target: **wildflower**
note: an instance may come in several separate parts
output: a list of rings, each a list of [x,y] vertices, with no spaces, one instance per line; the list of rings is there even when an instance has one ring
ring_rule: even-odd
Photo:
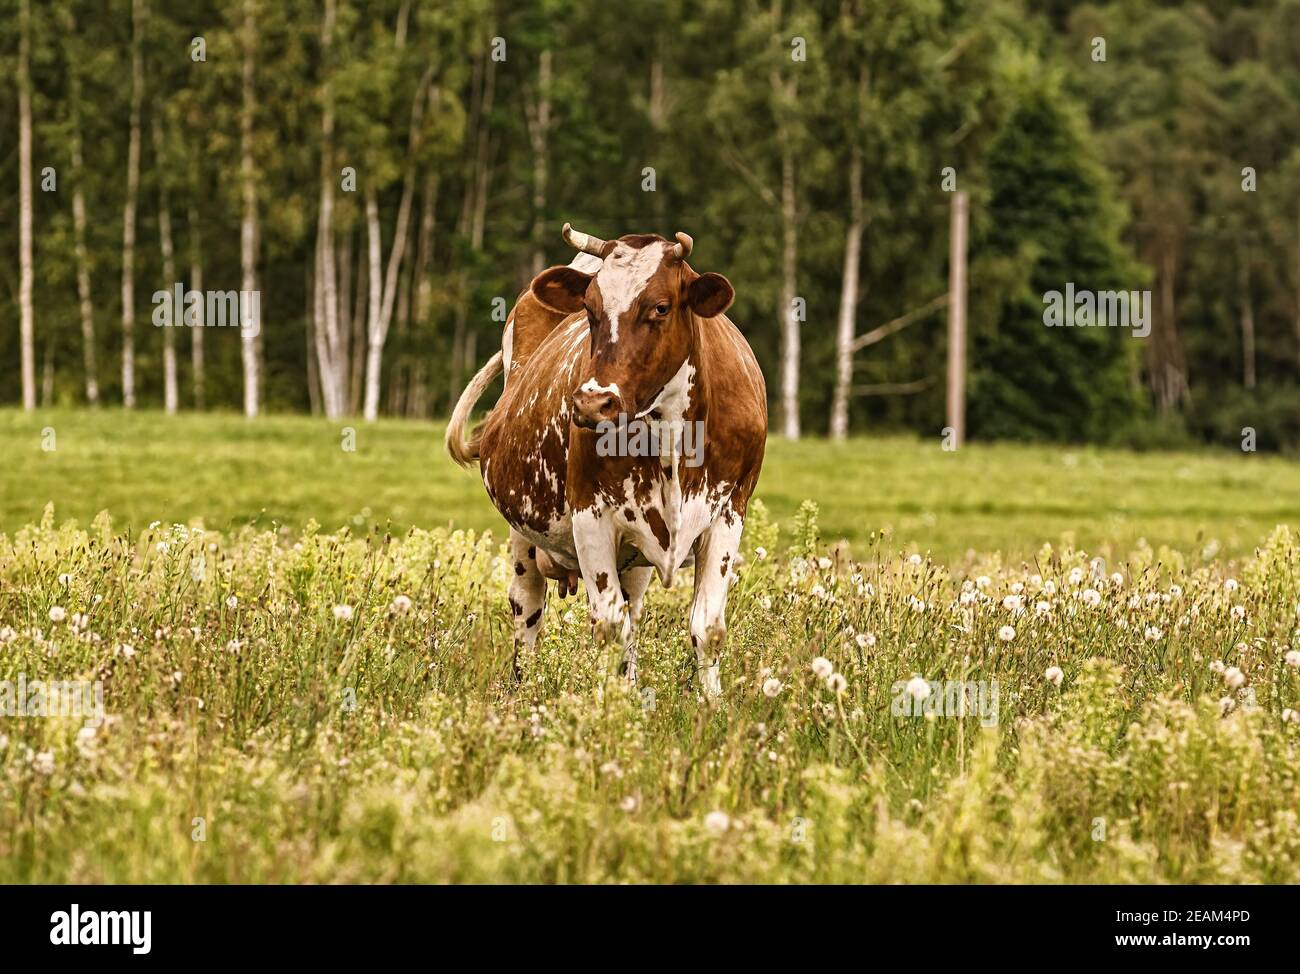
[[[625,812],[630,814],[636,811],[638,806],[637,798],[629,795],[622,799],[620,803],[620,808]]]
[[[989,577],[985,575],[981,575],[976,578],[975,584],[977,588],[982,590],[988,587],[992,583]]]
[[[1171,585],[1169,594],[1174,598],[1179,598],[1182,594],[1182,587],[1176,584]]]
[[[1008,624],[999,629],[998,636],[999,640],[1006,642],[1010,642],[1014,640],[1016,636],[1016,632],[1014,628]]]
[[[1123,587],[1124,582],[1124,578],[1122,574],[1118,572],[1111,573],[1110,580],[1111,584],[1115,587]]]
[[[855,638],[856,643],[860,649],[866,649],[875,646],[877,640],[875,635],[871,633],[859,633]]]
[[[1227,667],[1223,674],[1223,678],[1228,687],[1232,689],[1237,689],[1243,685],[1246,681],[1245,675],[1237,666]]]
[[[770,611],[772,605],[772,601],[770,597],[765,595],[760,600],[760,606],[765,611]]]
[[[1144,632],[1145,638],[1149,641],[1157,641],[1163,637],[1163,633],[1157,626],[1147,626]]]
[[[782,691],[782,685],[780,680],[774,677],[766,679],[762,686],[762,691],[765,696],[769,698],[774,698]]]
[[[762,546],[757,546],[754,553],[757,559],[761,561],[766,559],[768,554],[767,550]]]
[[[1300,650],[1293,649],[1287,652],[1284,657],[1285,663],[1290,666],[1300,668]]]
[[[1020,582],[1015,582],[1011,587],[1011,592],[1016,595],[1020,595],[1024,590],[1024,585]]]
[[[818,678],[825,679],[829,677],[834,671],[833,663],[824,657],[818,656],[812,661],[811,666],[812,671]]]
[[[919,613],[925,612],[927,608],[927,603],[915,596],[911,596],[909,602],[912,611]]]
[[[1090,588],[1086,588],[1082,594],[1082,599],[1085,604],[1090,607],[1095,607],[1099,605],[1101,601],[1101,595],[1097,590]]]
[[[825,588],[819,583],[815,583],[810,590],[810,595],[815,598],[820,599],[824,599],[826,595]]]
[[[119,654],[128,659],[134,656],[136,651],[132,645],[123,643],[124,644],[119,644],[115,651],[115,654]]]
[[[906,685],[906,692],[915,700],[922,701],[928,698],[931,694],[931,689],[928,682],[923,678],[918,675],[912,678]]]
[[[1004,608],[1017,614],[1023,610],[1023,599],[1018,595],[1013,594],[1005,597],[1002,603]]]
[[[0,627],[0,643],[8,643],[13,641],[18,637],[16,632],[11,626]]]
[[[1044,584],[1042,588],[1043,592],[1048,595],[1054,595],[1056,592],[1056,586],[1055,582],[1049,579]]]
[[[1213,672],[1219,674],[1224,674],[1226,667],[1222,660],[1217,659],[1211,662],[1209,669]]]
[[[817,564],[819,569],[824,571],[830,569],[833,563],[829,558],[822,556],[817,559]]]
[[[1235,701],[1230,697],[1225,696],[1219,700],[1219,706],[1221,715],[1225,715],[1235,707]]]
[[[729,816],[724,812],[716,810],[707,814],[704,819],[704,824],[707,829],[719,834],[726,832],[731,826],[731,821]]]
[[[155,545],[156,551],[160,554],[166,554],[169,550],[169,545],[165,541],[160,541]]]
[[[87,614],[78,612],[73,614],[70,621],[71,628],[77,631],[83,631],[89,626],[89,615]]]
[[[1230,618],[1234,621],[1240,621],[1244,619],[1246,614],[1245,606],[1240,605],[1233,605],[1230,610]]]
[[[1084,575],[1082,569],[1078,567],[1073,567],[1069,573],[1069,583],[1073,586],[1077,586],[1082,582]]]
[[[1040,617],[1050,614],[1052,607],[1051,603],[1044,600],[1039,600],[1035,606],[1035,613]]]
[[[1062,669],[1058,666],[1051,666],[1046,670],[1044,675],[1046,680],[1056,686],[1060,687],[1064,675]]]
[[[338,621],[346,622],[351,620],[353,616],[353,609],[350,605],[344,604],[334,605],[332,612],[334,619]]]
[[[52,774],[55,769],[55,761],[52,751],[44,751],[36,754],[32,760],[33,767],[39,774],[48,775]]]
[[[243,646],[242,640],[232,639],[226,644],[226,650],[233,654],[238,655]]]
[[[923,560],[920,554],[914,553],[907,558],[910,565],[917,566],[921,564]]]
[[[58,577],[59,586],[66,587],[72,583],[72,574],[66,573],[60,573]]]
[[[1300,723],[1300,713],[1291,708],[1287,708],[1282,711],[1281,717],[1284,723]]]
[[[412,600],[407,596],[403,594],[398,594],[392,601],[390,605],[390,611],[395,614],[404,614],[409,611],[412,606]]]
[[[238,600],[236,596],[232,594],[225,600],[227,607],[234,610],[238,604]]]
[[[1239,584],[1235,578],[1228,578],[1224,583],[1224,588],[1228,593],[1232,593],[1238,590]]]
[[[847,681],[840,673],[833,673],[826,679],[827,688],[837,695],[843,694],[847,688]]]
[[[623,770],[617,761],[610,760],[604,763],[600,769],[601,773],[618,779],[622,778],[624,774]]]
[[[55,605],[50,608],[49,613],[50,620],[55,623],[61,623],[66,617],[66,611],[62,606]]]

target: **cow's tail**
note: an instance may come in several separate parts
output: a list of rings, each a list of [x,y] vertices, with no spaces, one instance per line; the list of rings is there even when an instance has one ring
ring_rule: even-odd
[[[459,397],[446,431],[445,442],[448,453],[458,465],[467,466],[479,459],[481,428],[474,429],[467,440],[464,435],[464,429],[473,408],[488,386],[502,370],[502,353],[498,350],[473,378]]]

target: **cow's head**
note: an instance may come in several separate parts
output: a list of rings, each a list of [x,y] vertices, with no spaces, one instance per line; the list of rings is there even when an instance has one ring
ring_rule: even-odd
[[[697,319],[715,318],[730,306],[735,292],[725,277],[716,273],[698,274],[685,263],[693,242],[685,233],[676,233],[676,243],[654,234],[624,236],[608,242],[574,230],[566,223],[563,229],[564,240],[577,249],[602,259],[597,272],[588,274],[572,266],[550,268],[533,279],[531,291],[544,305],[564,313],[586,312],[590,328],[590,372],[572,393],[574,424],[593,429],[599,424],[644,416],[655,408],[659,395],[687,361],[693,344]]]

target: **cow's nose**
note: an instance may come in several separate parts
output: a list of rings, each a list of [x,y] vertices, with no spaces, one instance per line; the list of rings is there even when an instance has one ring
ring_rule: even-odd
[[[593,429],[603,422],[616,422],[622,410],[621,398],[612,390],[578,390],[572,395],[574,423],[580,427]]]

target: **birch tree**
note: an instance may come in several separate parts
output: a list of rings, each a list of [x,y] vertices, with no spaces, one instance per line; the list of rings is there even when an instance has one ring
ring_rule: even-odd
[[[135,285],[134,272],[137,206],[140,175],[141,125],[144,79],[143,56],[143,36],[146,13],[144,0],[132,0],[131,73],[130,111],[126,195],[123,212],[121,311],[122,335],[122,391],[124,408],[131,409],[136,405],[135,374],[135,314],[134,307]]]
[[[24,409],[31,412],[36,406],[33,287],[34,279],[33,243],[32,126],[31,88],[31,65],[32,21],[30,0],[21,0],[18,70],[19,135],[19,264],[20,344],[22,399]]]

